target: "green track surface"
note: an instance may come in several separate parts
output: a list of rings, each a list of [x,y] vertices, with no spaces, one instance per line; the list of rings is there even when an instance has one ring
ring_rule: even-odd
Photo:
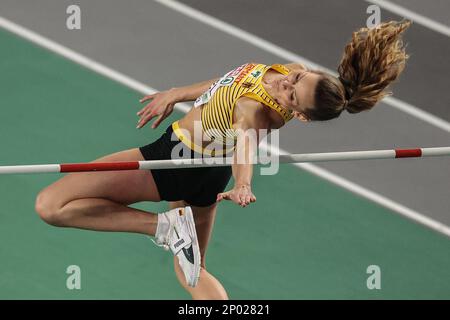
[[[232,299],[437,299],[450,298],[450,243],[449,239],[412,222],[386,209],[290,165],[284,165],[276,176],[255,175],[253,189],[259,201],[244,209],[230,203],[220,204],[214,232],[208,251],[207,268],[222,281]],[[8,33],[0,30],[0,165],[87,162],[107,154],[146,144],[156,139],[170,122],[181,117],[182,113],[175,113],[157,131],[146,127],[140,130],[135,129],[140,94]],[[104,233],[51,227],[40,220],[33,207],[38,191],[60,178],[61,174],[0,175],[0,299],[184,299],[190,297],[180,287],[174,275],[171,255],[157,247],[145,236],[121,233]],[[67,290],[66,285],[66,267],[77,264],[81,268],[82,290]],[[381,269],[381,290],[369,290],[366,285],[368,265],[378,265]],[[143,210],[160,211],[167,208],[167,203],[146,203],[132,205]]]

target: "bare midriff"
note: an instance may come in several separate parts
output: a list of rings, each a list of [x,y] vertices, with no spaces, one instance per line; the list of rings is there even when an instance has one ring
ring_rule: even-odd
[[[203,105],[198,107],[193,107],[183,118],[178,121],[179,127],[181,129],[185,130],[189,133],[190,137],[194,137],[195,129],[195,123],[196,121],[200,125],[196,125],[201,128],[201,110],[202,112]],[[203,132],[203,129],[202,131],[202,147],[204,148],[207,146],[211,147],[214,146],[214,142],[207,137]],[[199,140],[197,143],[199,144]],[[197,134],[198,136],[198,131]]]

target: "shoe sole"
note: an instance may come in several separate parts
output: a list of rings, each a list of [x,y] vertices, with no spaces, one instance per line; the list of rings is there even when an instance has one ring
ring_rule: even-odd
[[[193,234],[192,244],[192,248],[194,253],[194,262],[198,262],[199,263],[194,263],[193,273],[191,278],[193,279],[193,283],[188,283],[189,286],[194,287],[197,285],[199,278],[201,261],[201,257],[198,242],[196,231],[195,224],[192,211],[190,207],[185,207],[185,212],[187,224],[191,234]]]

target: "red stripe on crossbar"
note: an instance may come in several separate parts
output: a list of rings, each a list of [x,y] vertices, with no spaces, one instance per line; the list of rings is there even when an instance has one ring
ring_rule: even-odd
[[[74,172],[97,171],[120,170],[130,170],[139,169],[139,162],[133,161],[135,162],[128,162],[106,163],[91,163],[69,164],[60,164],[61,169],[60,172]]]
[[[419,147],[418,149],[397,149],[395,150],[396,156],[396,158],[415,157],[421,157],[422,155],[422,151]]]

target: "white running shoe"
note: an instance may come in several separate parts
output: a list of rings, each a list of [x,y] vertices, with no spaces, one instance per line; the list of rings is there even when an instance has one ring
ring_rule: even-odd
[[[158,215],[158,223],[157,230],[155,235],[156,241],[151,240],[157,245],[167,250],[170,248],[174,255],[178,257],[179,264],[185,276],[188,286],[195,287],[199,279],[201,259],[194,220],[191,208],[187,206],[185,207],[176,208]]]

